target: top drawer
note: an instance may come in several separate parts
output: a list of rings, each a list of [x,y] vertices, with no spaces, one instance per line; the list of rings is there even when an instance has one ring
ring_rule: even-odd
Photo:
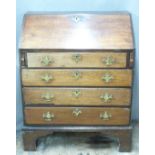
[[[125,68],[127,63],[127,53],[117,52],[118,53],[108,52],[47,52],[45,53],[42,52],[38,53],[27,53],[27,61],[28,67],[43,68],[55,68],[59,67],[64,68]]]

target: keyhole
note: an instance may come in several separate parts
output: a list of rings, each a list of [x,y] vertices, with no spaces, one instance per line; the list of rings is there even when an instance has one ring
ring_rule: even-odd
[[[74,20],[77,24],[80,20],[81,19],[77,16],[76,17],[75,15]]]

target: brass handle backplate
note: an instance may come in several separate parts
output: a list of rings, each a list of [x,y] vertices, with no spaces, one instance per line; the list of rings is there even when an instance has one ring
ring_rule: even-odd
[[[102,80],[106,82],[107,83],[111,82],[114,78],[111,74],[107,73],[105,73],[102,78]]]
[[[100,99],[106,103],[111,101],[113,97],[111,94],[106,93],[102,95],[101,94]]]
[[[73,76],[76,80],[80,79],[82,75],[81,72],[77,71],[75,71],[74,73],[73,71]]]
[[[48,66],[49,64],[54,62],[55,61],[51,58],[48,57],[50,56],[45,56],[43,57],[42,58],[41,62],[44,66]]]
[[[100,113],[99,117],[101,118],[99,119],[106,120],[110,120],[112,117],[111,113],[109,113],[106,111],[102,113]]]
[[[54,99],[54,95],[49,93],[48,93],[41,95],[41,98],[48,102],[52,101]]]
[[[46,74],[42,76],[41,79],[46,82],[48,83],[49,81],[53,80],[53,77],[51,75],[47,74]]]
[[[102,61],[106,66],[110,66],[113,65],[116,61],[113,57],[109,56],[105,58],[104,57]]]
[[[81,114],[82,114],[82,111],[79,109],[77,108],[73,110],[73,114],[76,118],[77,117]]]
[[[54,118],[55,117],[53,113],[47,112],[45,112],[45,114],[44,112],[42,116],[45,121],[52,121]]]
[[[72,56],[72,60],[76,62],[77,63],[82,60],[82,58],[80,54],[73,54]]]

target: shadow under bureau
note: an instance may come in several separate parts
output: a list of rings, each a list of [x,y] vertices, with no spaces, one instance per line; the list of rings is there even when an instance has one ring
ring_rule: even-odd
[[[26,14],[24,18],[22,35],[21,36],[20,48],[22,92],[23,96],[23,103],[24,125],[23,132],[24,150],[35,150],[38,138],[57,132],[90,132],[109,137],[114,137],[118,138],[120,145],[119,151],[131,151],[131,135],[132,131],[131,118],[132,85],[134,48],[132,32],[131,18],[129,14],[124,12],[120,13],[68,13],[64,14],[60,13],[46,14]]]

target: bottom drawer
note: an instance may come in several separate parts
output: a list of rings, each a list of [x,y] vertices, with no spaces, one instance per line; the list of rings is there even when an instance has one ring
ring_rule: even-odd
[[[76,125],[127,125],[129,124],[130,112],[129,108],[108,108],[80,107],[28,107],[26,108],[25,109],[25,123],[28,125]]]

